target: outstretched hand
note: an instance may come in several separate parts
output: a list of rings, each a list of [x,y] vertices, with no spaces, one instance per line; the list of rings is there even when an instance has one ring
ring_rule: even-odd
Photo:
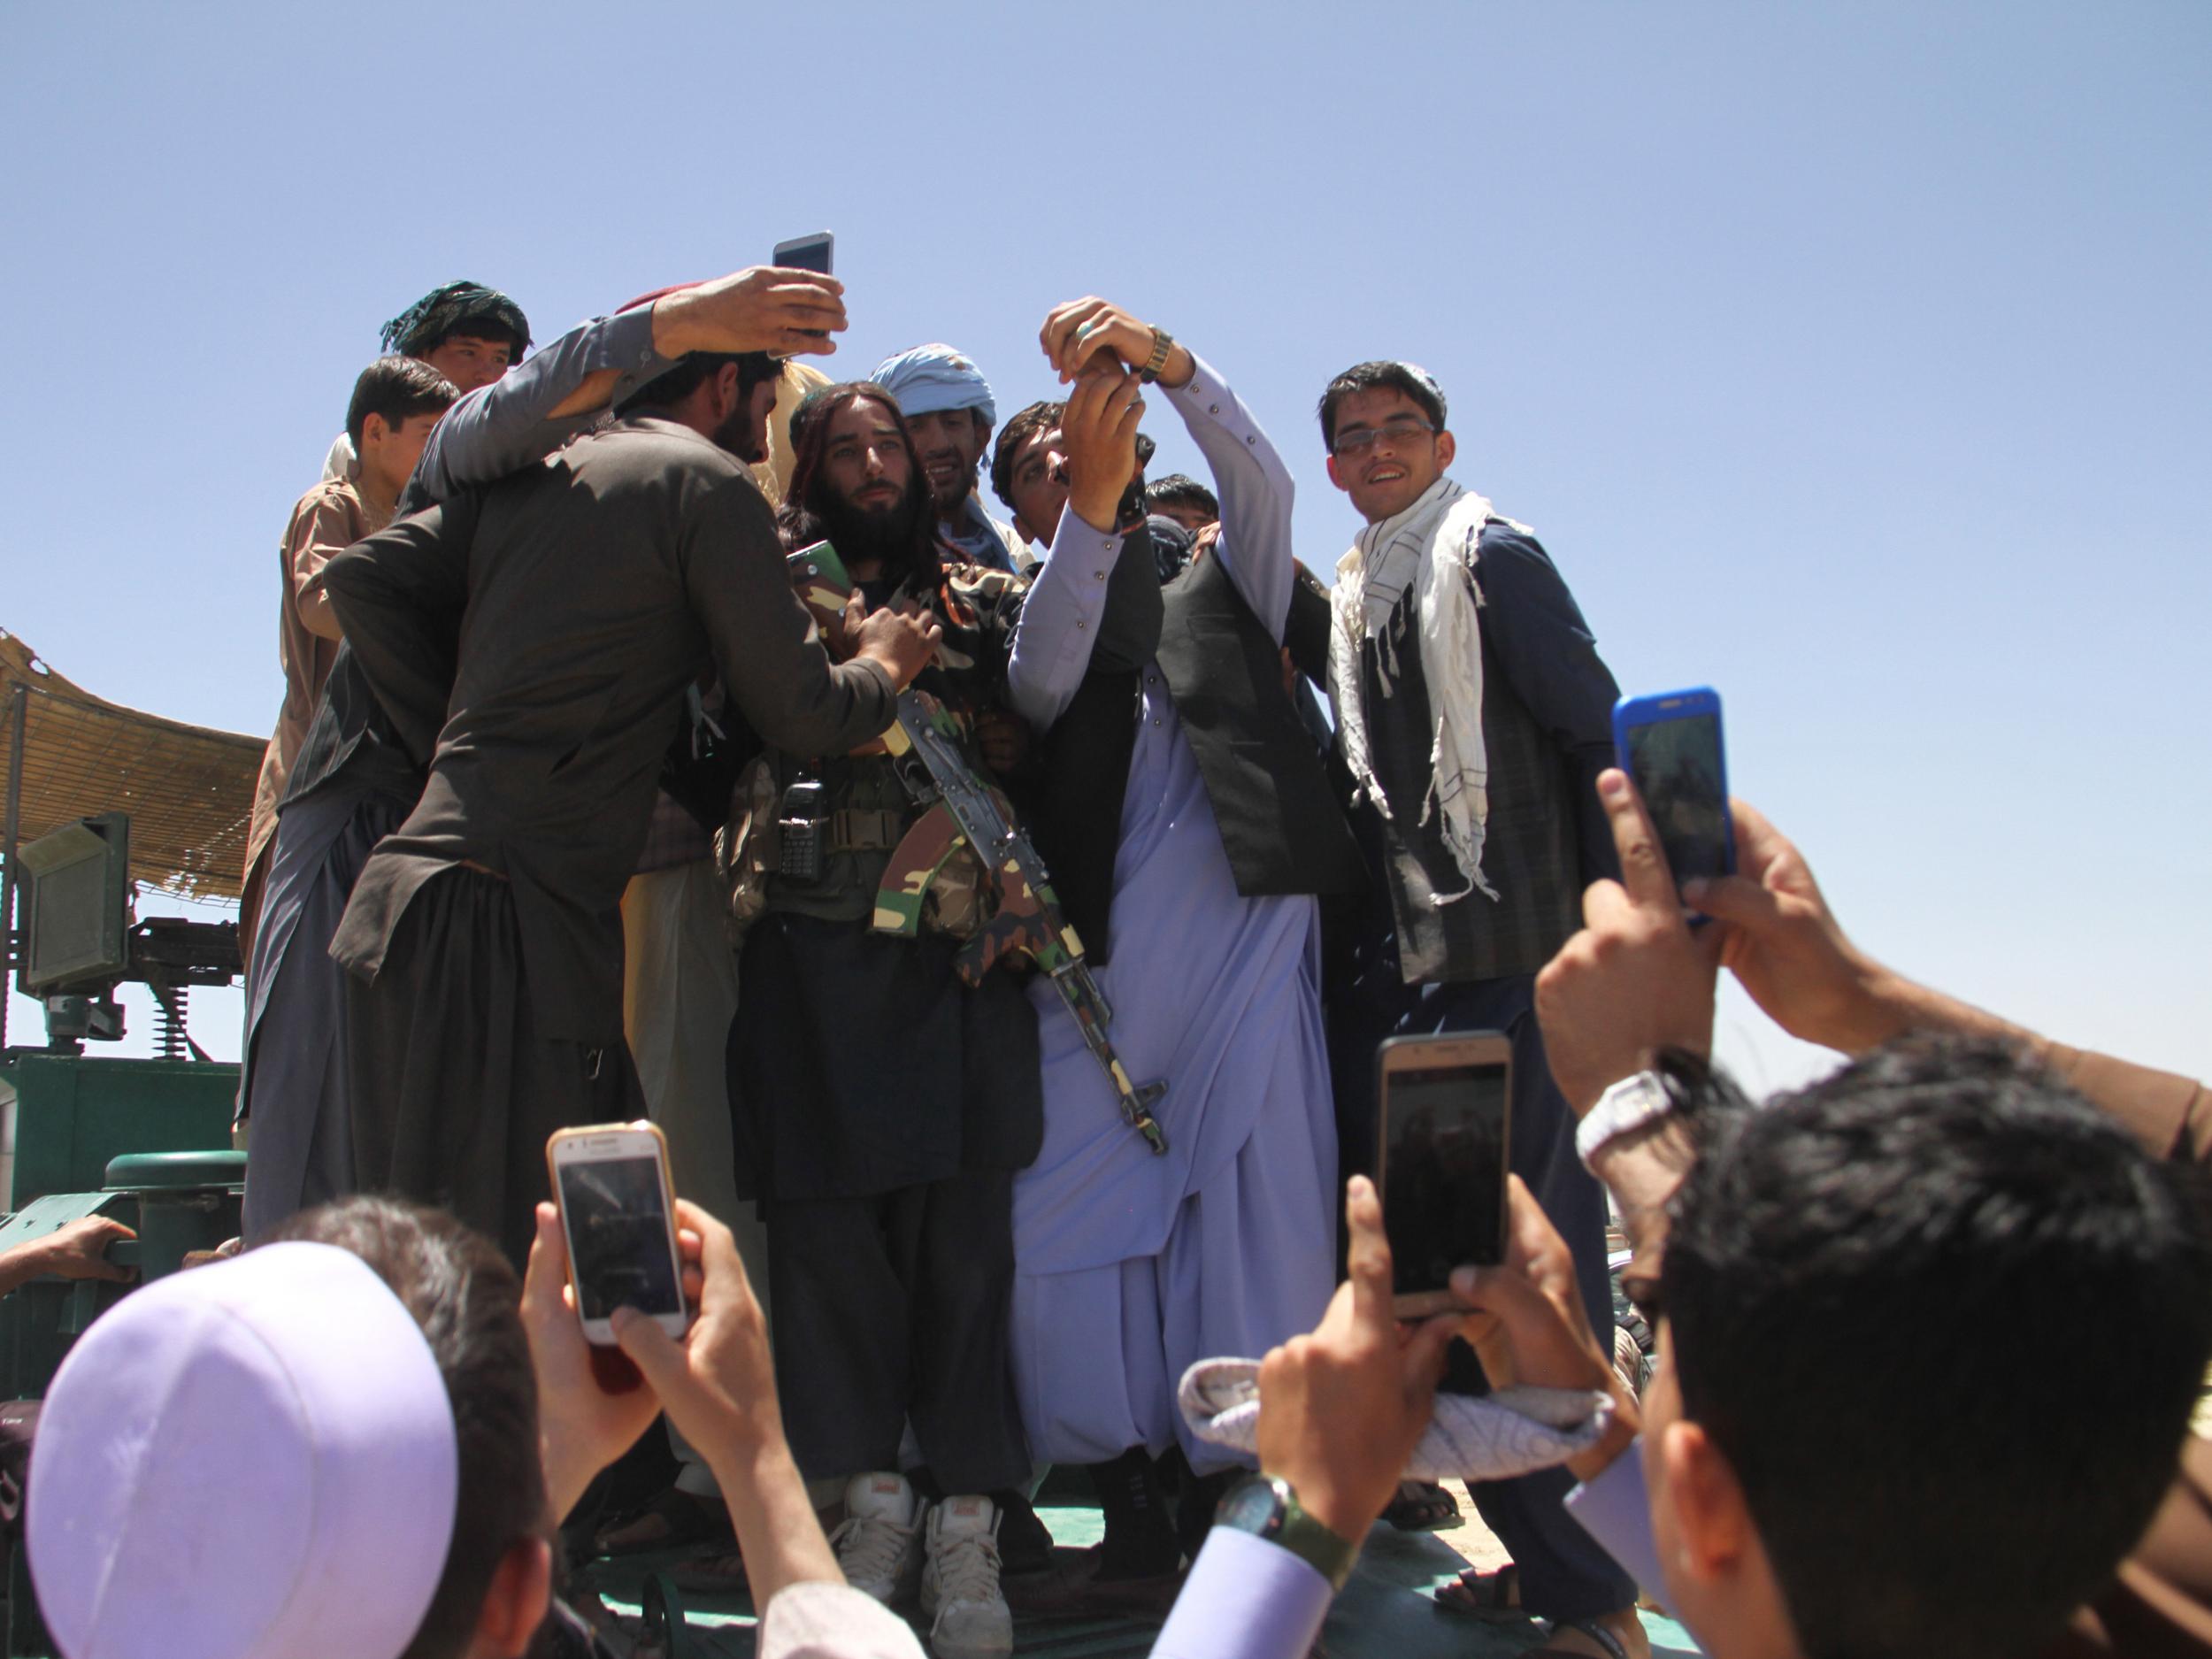
[[[659,297],[653,306],[653,345],[657,355],[672,358],[694,351],[733,352],[765,351],[780,355],[832,354],[837,347],[830,334],[848,328],[842,284],[828,275],[795,268],[754,266]]]
[[[1089,374],[1120,368],[1133,372],[1145,366],[1156,348],[1152,326],[1123,309],[1094,296],[1059,305],[1048,314],[1040,334],[1041,348],[1063,384],[1071,383]],[[1194,373],[1195,363],[1187,347],[1173,344],[1158,378],[1162,384],[1177,388],[1187,383]]]
[[[94,1279],[126,1283],[135,1276],[135,1269],[111,1263],[104,1255],[110,1244],[137,1238],[132,1228],[107,1216],[82,1217],[62,1226],[38,1245],[42,1269],[66,1279]]]
[[[1694,936],[1655,827],[1625,772],[1609,768],[1596,780],[1620,856],[1622,880],[1593,882],[1583,896],[1584,927],[1569,940],[1536,978],[1535,1005],[1554,1078],[1578,1118],[1588,1114],[1606,1087],[1647,1067],[1659,1049],[1672,1047],[1703,1055],[1710,1048],[1720,929]]]
[[[1379,1202],[1371,1181],[1356,1175],[1347,1184],[1346,1215],[1349,1237],[1349,1271],[1315,1331],[1270,1351],[1261,1365],[1257,1450],[1262,1471],[1289,1481],[1304,1509],[1344,1538],[1359,1540],[1388,1501],[1431,1417],[1445,1352],[1460,1323],[1454,1315],[1402,1328],[1392,1313],[1393,1269]]]

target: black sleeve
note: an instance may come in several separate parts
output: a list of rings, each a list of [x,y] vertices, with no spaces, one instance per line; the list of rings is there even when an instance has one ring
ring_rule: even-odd
[[[887,675],[872,662],[831,663],[810,614],[792,588],[771,510],[749,479],[730,479],[708,492],[687,515],[679,536],[679,558],[690,605],[707,635],[729,702],[764,742],[795,755],[843,754],[878,737],[895,718],[895,693]]]
[[[1284,639],[1295,669],[1317,686],[1326,687],[1328,672],[1328,650],[1333,618],[1331,594],[1309,570],[1301,565],[1295,571]]]
[[[468,596],[468,561],[480,509],[480,496],[471,492],[429,511],[403,518],[333,557],[319,574],[358,666],[411,760],[426,767],[445,722],[455,676],[460,626]]]
[[[1614,761],[1609,719],[1618,688],[1572,595],[1544,549],[1532,535],[1493,522],[1481,534],[1475,575],[1484,600],[1483,633],[1510,686],[1555,744],[1570,771],[1576,805],[1584,880],[1619,875],[1611,830],[1596,795],[1595,778]]]
[[[1127,532],[1108,583],[1107,598],[1090,660],[1090,672],[1126,672],[1139,669],[1157,653],[1164,615],[1159,561],[1161,547],[1173,548],[1172,539],[1163,536],[1153,520]],[[1187,537],[1186,534],[1183,554],[1187,557]]]

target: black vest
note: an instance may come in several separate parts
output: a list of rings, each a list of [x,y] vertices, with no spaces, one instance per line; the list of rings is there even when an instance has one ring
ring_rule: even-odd
[[[1284,685],[1279,647],[1240,595],[1218,557],[1202,558],[1165,590],[1156,660],[1201,774],[1240,893],[1247,896],[1356,893],[1366,887],[1363,862],[1316,746]],[[1043,795],[1035,828],[1063,906],[1095,961],[1107,961],[1113,870],[1140,704],[1141,671],[1093,670],[1055,727],[1045,748]]]
[[[1279,645],[1248,606],[1219,558],[1207,557],[1166,591],[1158,662],[1207,788],[1240,893],[1247,896],[1357,892],[1366,885],[1359,852],[1317,749],[1285,685]]]
[[[1383,641],[1363,641],[1361,659],[1371,761],[1393,808],[1387,824],[1371,807],[1361,810],[1361,827],[1386,873],[1401,976],[1407,984],[1494,979],[1536,973],[1578,926],[1582,885],[1574,764],[1514,687],[1494,651],[1490,635],[1502,621],[1492,607],[1481,611],[1482,730],[1486,757],[1488,814],[1480,868],[1499,897],[1476,892],[1439,907],[1431,895],[1462,894],[1470,885],[1444,841],[1437,818],[1422,820],[1432,771],[1433,726],[1417,602],[1409,588],[1391,614]],[[1397,668],[1391,695],[1382,696],[1377,663],[1385,653]],[[1506,527],[1494,518],[1484,534]]]

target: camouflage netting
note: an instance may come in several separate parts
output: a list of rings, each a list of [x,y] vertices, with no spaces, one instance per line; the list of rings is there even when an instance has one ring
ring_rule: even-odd
[[[240,895],[251,806],[267,740],[193,726],[108,703],[75,685],[42,662],[25,642],[0,628],[0,789],[12,758],[14,687],[27,687],[19,836],[26,842],[81,817],[115,810],[129,814],[132,879],[184,898],[235,900]]]

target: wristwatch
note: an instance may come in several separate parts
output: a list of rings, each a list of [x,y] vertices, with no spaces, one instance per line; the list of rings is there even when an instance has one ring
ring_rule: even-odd
[[[1647,1069],[1609,1086],[1577,1129],[1576,1152],[1586,1169],[1606,1143],[1642,1127],[1673,1110],[1673,1100],[1659,1075]]]
[[[1359,1554],[1360,1543],[1344,1537],[1302,1509],[1290,1483],[1281,1479],[1256,1474],[1231,1489],[1217,1504],[1216,1524],[1263,1538],[1289,1551],[1321,1573],[1334,1591],[1340,1591],[1349,1578]]]
[[[1152,327],[1153,349],[1149,357],[1138,372],[1140,380],[1146,385],[1156,382],[1165,367],[1174,342],[1173,336],[1156,326]]]

